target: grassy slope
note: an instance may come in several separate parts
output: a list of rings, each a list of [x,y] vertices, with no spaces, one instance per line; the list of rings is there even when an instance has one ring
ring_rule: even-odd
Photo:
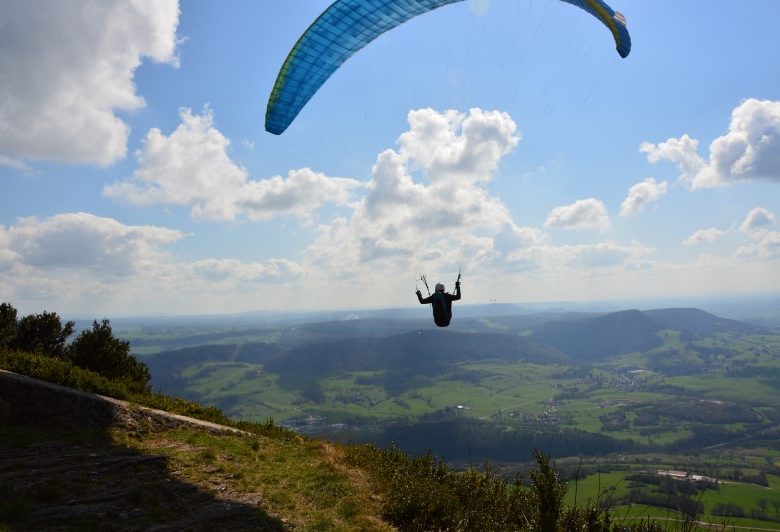
[[[176,528],[203,526],[232,529],[267,528],[391,530],[380,518],[380,502],[361,470],[348,465],[340,447],[277,429],[242,435],[210,432],[189,423],[176,423],[176,427],[143,422],[91,429],[36,425],[35,420],[9,422],[16,403],[5,401],[0,409],[0,529],[55,529],[63,520],[75,528],[142,529],[159,523]],[[139,408],[129,404],[127,417]]]
[[[3,458],[0,505],[0,528],[45,530],[56,529],[64,521],[74,529],[146,529],[153,525],[163,525],[178,529],[213,526],[217,529],[338,529],[390,530],[379,518],[378,505],[361,473],[344,465],[339,449],[312,441],[280,441],[267,438],[209,434],[201,430],[184,429],[156,432],[132,432],[113,430],[108,433],[74,432],[55,428],[4,426],[0,430],[0,454]]]
[[[66,363],[34,355],[19,353],[0,358],[0,366],[24,366],[36,375],[43,372],[62,384],[58,385],[6,372],[0,373],[0,503],[0,530],[98,529],[103,530],[173,529],[262,530],[391,530],[383,517],[408,530],[456,529],[469,530],[538,529],[558,517],[576,529],[605,515],[595,509],[563,508],[555,494],[562,488],[548,458],[537,453],[538,470],[529,472],[533,484],[509,489],[504,477],[476,471],[450,472],[445,464],[429,455],[412,459],[398,450],[383,451],[371,446],[338,446],[307,438],[270,424],[237,423],[223,417],[225,427],[67,388],[62,385],[74,381],[91,388],[116,385],[84,370],[66,371]],[[220,414],[182,401],[148,394],[142,401],[196,411],[213,419]]]
[[[218,492],[231,492],[254,501],[269,514],[277,517],[287,526],[305,529],[339,528],[369,530],[390,530],[379,516],[379,506],[362,472],[345,464],[342,450],[332,445],[316,440],[267,438],[215,435],[191,429],[180,429],[156,434],[132,435],[120,432],[115,436],[121,443],[144,453],[165,456],[175,476],[188,483]]]

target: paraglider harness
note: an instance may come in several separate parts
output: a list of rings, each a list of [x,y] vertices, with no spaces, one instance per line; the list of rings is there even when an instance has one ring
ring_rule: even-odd
[[[428,293],[428,298],[432,306],[434,321],[437,326],[442,327],[447,327],[450,323],[452,316],[452,300],[448,299],[444,292],[437,291],[433,294],[431,294],[427,280],[426,275],[422,274],[419,280],[423,282]],[[461,278],[461,272],[459,272],[456,282],[456,286],[458,286]]]

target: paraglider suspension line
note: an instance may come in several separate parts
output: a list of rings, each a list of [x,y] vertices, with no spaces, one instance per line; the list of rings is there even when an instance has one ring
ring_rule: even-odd
[[[427,278],[425,274],[421,274],[421,276],[419,280],[423,282],[426,288],[429,297],[431,295],[428,283],[427,282]]]

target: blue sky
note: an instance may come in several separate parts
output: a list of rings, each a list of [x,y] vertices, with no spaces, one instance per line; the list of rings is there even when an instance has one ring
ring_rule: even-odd
[[[557,0],[470,0],[423,15],[380,37],[337,71],[281,137],[263,131],[265,106],[278,71],[293,43],[330,2],[315,0],[207,2],[50,0],[43,7],[21,0],[6,0],[0,18],[0,297],[27,313],[50,309],[69,314],[118,316],[413,305],[416,276],[423,272],[451,287],[461,264],[466,302],[575,301],[777,293],[780,280],[780,1],[768,0],[725,1],[613,0],[611,6],[625,14],[634,46],[627,60],[619,58],[608,30],[583,11]]]

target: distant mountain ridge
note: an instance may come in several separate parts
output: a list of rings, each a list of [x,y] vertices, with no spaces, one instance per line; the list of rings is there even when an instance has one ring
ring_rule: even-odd
[[[639,310],[629,310],[592,317],[548,322],[532,333],[531,337],[568,355],[576,360],[591,361],[620,354],[651,349],[662,344],[662,340],[655,333],[662,328]]]
[[[455,362],[495,359],[511,361],[523,360],[540,363],[563,362],[566,357],[557,351],[527,338],[508,334],[468,333],[456,333],[434,330],[421,330],[415,332],[380,338],[349,338],[335,341],[309,344],[295,348],[267,361],[265,367],[268,371],[284,373],[294,371],[323,374],[345,371],[404,370],[411,368],[420,373],[434,373]]]
[[[656,333],[661,330],[670,329],[679,331],[691,338],[713,335],[720,332],[750,333],[756,330],[754,326],[733,320],[725,319],[696,308],[672,308],[642,311],[634,309],[593,316],[547,322],[532,333],[531,337],[568,355],[576,360],[589,361],[601,360],[612,356],[639,351],[646,351],[662,345],[662,340]]]
[[[588,363],[627,353],[648,351],[661,345],[663,341],[658,332],[666,329],[679,330],[684,341],[723,332],[750,333],[758,328],[733,320],[725,319],[696,308],[671,308],[642,311],[636,309],[600,314],[562,313],[542,313],[527,315],[494,316],[487,320],[461,319],[460,330],[434,328],[428,321],[407,319],[399,320],[366,319],[309,323],[291,326],[283,330],[278,343],[257,342],[238,345],[206,345],[164,352],[146,359],[153,376],[153,385],[165,389],[180,386],[182,371],[189,366],[207,361],[261,363],[268,372],[291,375],[297,373],[322,376],[342,372],[386,370],[403,373],[412,372],[422,375],[438,375],[461,362],[488,360],[523,361],[545,364],[564,363]]]
[[[759,327],[730,319],[726,319],[696,308],[670,308],[644,311],[644,314],[663,328],[685,331],[698,336],[711,336],[719,332],[735,332],[744,334],[756,331]]]

